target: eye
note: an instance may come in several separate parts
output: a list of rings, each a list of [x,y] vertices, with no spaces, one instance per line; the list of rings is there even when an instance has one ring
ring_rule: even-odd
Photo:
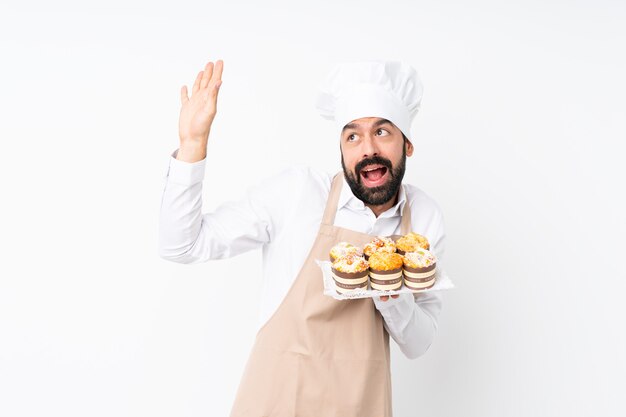
[[[352,141],[356,140],[356,138],[354,134],[349,134],[351,135],[348,135],[346,139],[348,142],[352,142]]]
[[[386,134],[390,134],[389,133],[387,130],[380,128],[376,131],[377,135],[379,132],[385,132]]]

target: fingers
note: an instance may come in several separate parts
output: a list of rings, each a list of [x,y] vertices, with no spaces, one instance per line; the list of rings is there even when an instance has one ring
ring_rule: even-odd
[[[210,65],[210,69],[207,71],[205,71],[205,76],[202,81],[202,88],[209,87],[209,92],[213,93],[219,84],[221,84],[221,78],[223,70],[223,60],[218,60],[214,63],[216,64],[210,63],[206,65]]]
[[[205,71],[200,71],[198,74],[193,86],[192,90],[192,94],[194,94],[198,91],[200,87],[200,83],[202,79],[204,72]]]
[[[217,105],[217,98],[220,87],[222,83],[221,76],[223,69],[223,60],[218,60],[215,64],[211,79],[208,85],[208,91],[207,95],[208,99],[206,105],[216,107]]]
[[[223,70],[224,63],[223,65],[223,60],[217,60],[215,66],[215,68],[213,76],[211,82],[217,85],[221,83],[221,79]]]
[[[185,104],[189,99],[186,85],[181,88],[181,104]]]
[[[389,298],[389,296],[380,296],[380,300],[383,301],[387,301]],[[395,299],[399,297],[399,294],[395,294],[393,295],[390,296]]]
[[[215,87],[211,92],[209,96],[211,97],[212,101],[216,107],[218,94],[219,93],[219,89],[223,81],[219,80]]]
[[[222,82],[221,78],[223,70],[223,60],[217,60],[215,64],[211,61],[207,62],[203,71],[198,73],[192,88],[192,95],[194,95],[201,90],[209,90],[202,92],[201,97],[204,101],[209,97],[214,106],[216,103],[217,95]],[[189,101],[188,93],[185,85],[181,91],[181,104]]]
[[[205,66],[200,86],[202,89],[206,88],[210,81],[213,74],[213,70],[214,66],[213,62],[209,61]]]

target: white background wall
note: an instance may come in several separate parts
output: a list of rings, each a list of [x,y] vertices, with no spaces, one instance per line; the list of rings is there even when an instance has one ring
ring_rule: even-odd
[[[410,362],[393,343],[394,409],[396,416],[625,416],[623,393],[626,381],[625,287],[624,154],[626,98],[626,7],[623,1],[395,1],[237,2],[126,2],[3,2],[0,11],[0,135],[3,155],[0,170],[2,186],[0,308],[0,416],[227,416],[254,337],[260,276],[260,252],[194,266],[171,263],[157,256],[157,219],[169,155],[178,145],[179,92],[209,60],[224,59],[225,66],[217,116],[210,139],[203,210],[241,196],[247,186],[298,161],[333,171],[341,169],[332,124],[319,118],[313,106],[317,84],[336,61],[366,58],[402,59],[417,67],[426,88],[422,108],[415,122],[417,153],[408,160],[407,180],[429,192],[443,207],[447,225],[447,270],[458,288],[447,293],[437,339],[425,356]],[[251,270],[239,290],[233,272],[244,264]],[[214,278],[231,275],[233,282]]]

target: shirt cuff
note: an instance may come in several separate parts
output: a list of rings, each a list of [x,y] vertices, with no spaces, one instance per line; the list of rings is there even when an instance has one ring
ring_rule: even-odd
[[[191,163],[176,159],[177,154],[179,149],[176,149],[171,155],[169,162],[168,172],[167,173],[168,181],[171,182],[184,185],[192,185],[203,181],[205,175],[206,157],[199,161]]]

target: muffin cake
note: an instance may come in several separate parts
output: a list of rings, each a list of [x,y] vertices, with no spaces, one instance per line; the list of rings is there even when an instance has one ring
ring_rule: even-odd
[[[375,290],[396,290],[401,288],[403,282],[402,278],[403,260],[402,255],[392,252],[379,251],[373,253],[368,259],[370,272],[369,272],[371,288]]]
[[[395,253],[396,251],[396,245],[393,240],[387,237],[378,236],[364,246],[363,252],[367,260],[374,253],[378,252]]]
[[[403,265],[404,278],[404,282],[407,287],[413,289],[424,289],[432,287],[435,283],[436,261],[436,257],[429,251],[425,249],[419,249],[413,252],[407,252],[403,257],[404,267]]]
[[[403,255],[408,252],[413,252],[419,249],[424,249],[429,250],[430,246],[427,238],[426,237],[416,233],[411,232],[403,236],[396,241],[397,252]]]
[[[347,242],[340,242],[332,247],[329,254],[331,262],[335,262],[338,259],[349,254],[353,254],[358,256],[362,256],[363,254],[361,249]]]
[[[331,267],[332,275],[334,280],[337,293],[341,294],[358,288],[359,289],[368,290],[368,278],[369,266],[368,262],[364,257],[353,254],[349,254],[335,260]]]

